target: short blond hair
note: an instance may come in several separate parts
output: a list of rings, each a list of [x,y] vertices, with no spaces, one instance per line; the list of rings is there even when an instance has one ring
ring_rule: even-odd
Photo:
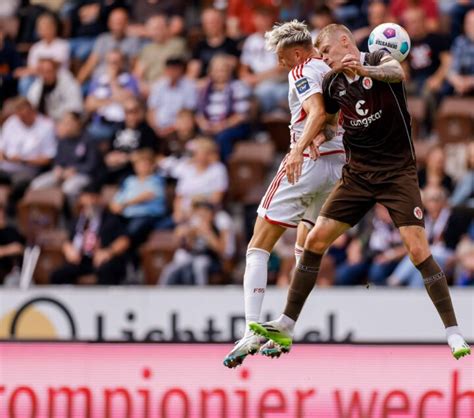
[[[346,26],[339,24],[329,24],[320,31],[316,39],[314,46],[317,48],[319,48],[323,41],[327,39],[331,39],[335,34],[343,34],[347,36],[351,41],[355,43],[354,37],[352,33]]]
[[[293,46],[312,47],[312,38],[310,33],[306,24],[295,19],[289,22],[280,23],[273,26],[272,30],[266,32],[265,37],[266,49],[275,53],[278,49]]]

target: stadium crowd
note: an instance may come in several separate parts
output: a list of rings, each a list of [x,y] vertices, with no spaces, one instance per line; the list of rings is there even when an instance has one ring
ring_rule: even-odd
[[[396,0],[315,1],[257,0],[184,1],[180,0],[2,0],[0,7],[0,276],[5,285],[17,285],[22,256],[27,246],[39,245],[42,249],[35,277],[38,283],[68,284],[225,284],[241,282],[246,241],[251,233],[256,207],[289,142],[288,82],[274,55],[264,49],[264,33],[276,22],[295,18],[307,20],[314,34],[331,22],[342,22],[352,29],[361,49],[366,51],[369,32],[381,22],[396,21],[404,26],[412,39],[411,53],[405,63],[408,93],[413,101],[414,132],[427,231],[435,258],[448,274],[452,285],[474,286],[474,1]],[[327,286],[372,283],[376,285],[423,287],[422,278],[408,260],[399,235],[385,209],[379,205],[359,225],[337,240],[324,260],[318,284]],[[455,141],[447,139],[438,120],[444,103],[460,97],[469,113],[467,135]],[[287,231],[270,260],[271,281],[285,286],[293,266],[294,231]]]

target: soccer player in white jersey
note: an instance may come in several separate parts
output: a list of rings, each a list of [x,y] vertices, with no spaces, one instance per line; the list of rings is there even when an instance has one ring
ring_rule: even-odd
[[[248,327],[249,322],[259,321],[267,283],[267,266],[270,253],[278,240],[287,228],[298,228],[298,235],[295,247],[295,256],[298,262],[308,230],[312,228],[322,206],[333,187],[340,178],[342,167],[345,162],[345,155],[342,143],[342,129],[338,127],[337,120],[326,115],[322,94],[322,81],[324,76],[330,69],[320,58],[318,52],[312,44],[311,34],[304,23],[294,21],[275,26],[265,35],[267,48],[277,53],[280,64],[289,70],[289,103],[291,114],[291,149],[282,162],[278,171],[261,201],[252,239],[248,246],[244,279],[244,288],[246,331],[242,339],[238,341],[233,349],[224,360],[224,366],[231,368],[240,365],[247,355],[259,352],[268,356],[279,356],[282,350],[273,343],[253,334]]]

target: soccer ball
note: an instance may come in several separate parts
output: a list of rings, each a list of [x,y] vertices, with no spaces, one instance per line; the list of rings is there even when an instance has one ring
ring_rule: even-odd
[[[408,33],[400,25],[393,23],[385,23],[379,25],[371,31],[368,41],[368,47],[370,52],[374,52],[380,50],[385,50],[390,53],[393,58],[400,62],[402,62],[407,56],[410,50],[411,42]]]

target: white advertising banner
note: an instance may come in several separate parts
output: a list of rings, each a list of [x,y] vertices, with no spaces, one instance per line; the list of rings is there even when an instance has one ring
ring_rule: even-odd
[[[92,288],[78,287],[38,287],[25,291],[4,288],[0,290],[0,339],[50,339],[100,341],[133,341],[212,342],[233,341],[239,338],[244,327],[243,306],[243,293],[241,288],[231,286],[203,288],[193,287],[158,288],[134,287]],[[439,317],[424,290],[367,288],[347,288],[317,289],[309,298],[297,325],[295,340],[311,342],[444,342],[444,331]],[[474,341],[474,289],[452,289],[452,296],[459,322],[468,340]],[[282,312],[286,297],[286,289],[269,288],[265,297],[263,319],[275,318]]]

